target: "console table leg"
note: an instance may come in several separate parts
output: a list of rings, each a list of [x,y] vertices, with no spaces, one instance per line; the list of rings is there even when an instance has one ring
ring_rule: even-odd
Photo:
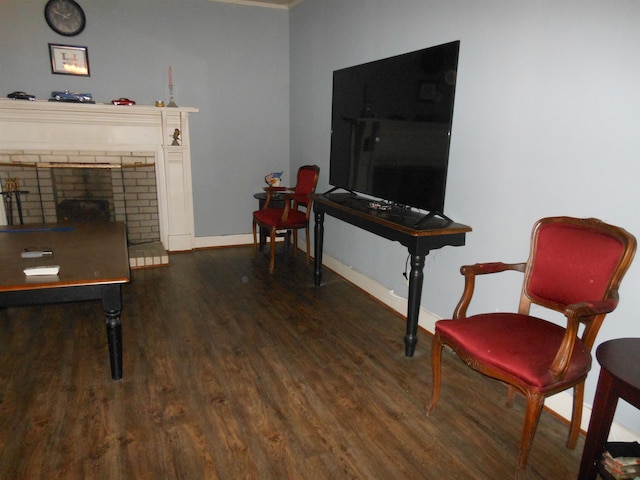
[[[324,212],[315,212],[315,218],[314,235],[315,239],[314,246],[314,252],[315,256],[314,261],[314,286],[320,286],[322,278],[322,262],[323,246],[324,224]]]
[[[123,377],[122,360],[122,338],[121,311],[122,305],[120,284],[116,285],[106,285],[102,287],[102,304],[106,319],[106,326],[110,360],[111,372],[113,380],[119,380]]]
[[[405,354],[408,358],[413,356],[417,342],[417,330],[421,296],[423,281],[423,272],[426,255],[422,255],[411,253],[411,268],[409,280],[407,321],[406,328],[406,334],[404,338],[405,344]]]

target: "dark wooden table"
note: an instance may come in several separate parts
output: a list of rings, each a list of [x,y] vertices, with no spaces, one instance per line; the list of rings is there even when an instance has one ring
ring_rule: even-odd
[[[431,250],[449,246],[461,246],[465,244],[465,235],[472,230],[469,226],[436,217],[425,219],[423,214],[405,209],[384,211],[370,209],[370,200],[350,193],[313,194],[315,220],[315,258],[314,281],[316,286],[321,285],[324,226],[324,218],[326,214],[385,238],[398,242],[407,247],[411,257],[411,270],[409,278],[407,319],[405,341],[405,355],[409,357],[413,356],[417,342],[417,330],[423,280],[423,271],[426,257]]]
[[[125,225],[121,222],[95,222],[69,226],[51,225],[0,226],[0,307],[94,300],[101,300],[105,315],[112,379],[117,380],[122,378],[121,285],[130,281],[128,251]],[[60,269],[58,276],[26,276],[23,271],[26,266],[59,265]],[[20,253],[26,248],[40,248],[50,250],[54,253],[40,258],[22,259]]]
[[[623,399],[637,408],[640,408],[640,338],[623,338],[604,342],[596,349],[596,357],[601,367],[592,411],[579,472],[578,480],[594,480],[599,472],[600,460],[607,441],[619,398]],[[607,479],[606,473],[601,472]]]

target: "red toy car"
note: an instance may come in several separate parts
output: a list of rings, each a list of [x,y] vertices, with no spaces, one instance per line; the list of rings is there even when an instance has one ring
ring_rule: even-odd
[[[114,105],[134,105],[137,103],[136,102],[127,98],[120,98],[116,100],[112,100],[111,103]]]

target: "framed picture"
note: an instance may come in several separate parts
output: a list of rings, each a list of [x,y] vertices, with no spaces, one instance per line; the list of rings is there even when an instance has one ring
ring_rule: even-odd
[[[89,64],[87,47],[65,45],[49,44],[49,50],[51,62],[52,73],[57,74],[83,76],[90,76]]]

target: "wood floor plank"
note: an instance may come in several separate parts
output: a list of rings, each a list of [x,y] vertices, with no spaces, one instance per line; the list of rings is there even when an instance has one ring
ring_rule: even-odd
[[[430,394],[430,337],[421,330],[414,358],[404,357],[404,318],[326,269],[321,287],[313,287],[312,267],[303,256],[285,255],[279,245],[274,275],[268,274],[268,254],[253,255],[251,248],[237,247],[171,255],[169,267],[133,270],[132,283],[123,289],[124,379],[115,383],[110,377],[105,329],[99,302],[2,309],[0,318],[0,479],[53,479],[75,480],[240,479],[511,479],[515,470],[524,409],[520,398],[511,409],[505,407],[506,388],[472,371],[449,352],[444,353],[442,394],[436,410],[427,418],[424,408]],[[533,447],[528,474],[530,480],[576,478],[584,439],[573,452],[564,446],[569,427],[544,411]]]

